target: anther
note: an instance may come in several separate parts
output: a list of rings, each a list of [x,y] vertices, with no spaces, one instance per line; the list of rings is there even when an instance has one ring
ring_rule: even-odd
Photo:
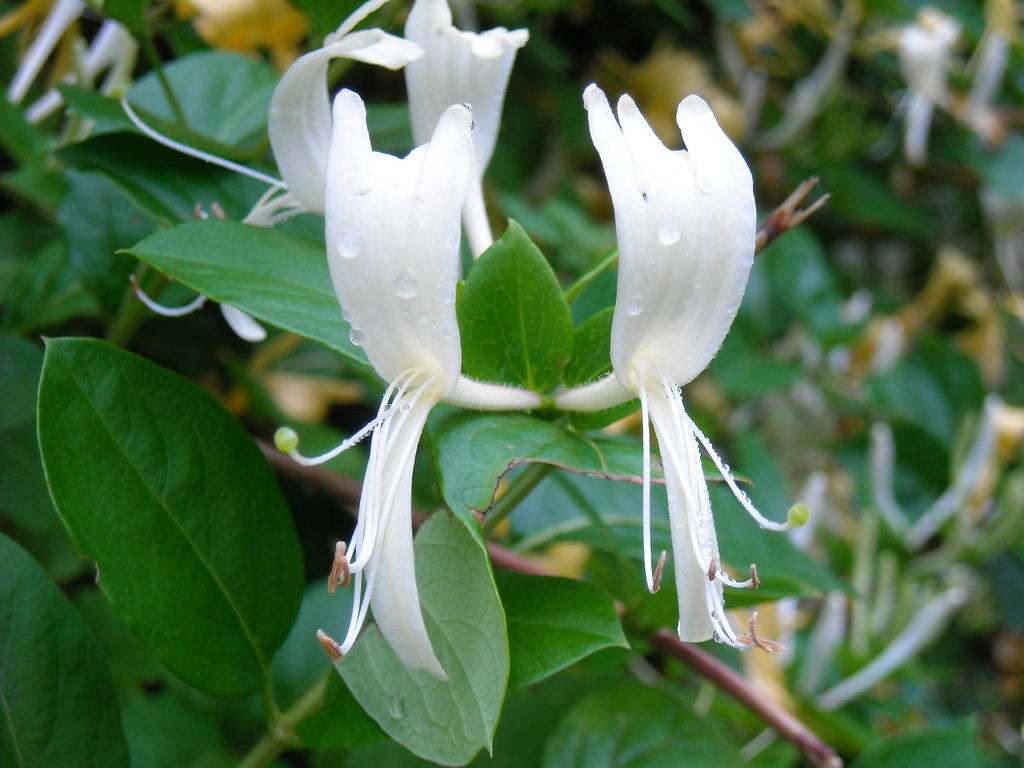
[[[759,588],[759,579],[757,571],[756,564],[751,563],[750,568],[751,579],[750,580],[752,585],[755,589]]]
[[[342,657],[343,653],[340,644],[327,635],[322,629],[318,629],[316,633],[317,638],[332,662],[336,661]]]
[[[223,220],[227,218],[227,214],[222,207],[217,201],[211,202],[210,209],[212,214],[214,218]]]
[[[197,201],[194,206],[193,212],[196,219],[201,220],[207,219],[210,216],[206,212],[202,207],[201,203]]]
[[[780,643],[770,640],[759,638],[756,631],[756,620],[758,616],[758,612],[754,611],[751,615],[749,623],[749,633],[745,635],[741,635],[738,639],[753,646],[757,647],[767,652],[785,651],[786,647]]]
[[[667,551],[662,550],[657,564],[655,569],[652,583],[653,587],[652,592],[658,592],[660,589],[663,571],[667,556]]]
[[[712,558],[707,573],[708,581],[711,582],[715,580],[718,570],[718,560],[717,556]]]
[[[333,593],[337,585],[338,586],[346,587],[350,580],[350,575],[349,562],[346,554],[347,546],[344,541],[337,541],[336,548],[327,588],[329,593]]]

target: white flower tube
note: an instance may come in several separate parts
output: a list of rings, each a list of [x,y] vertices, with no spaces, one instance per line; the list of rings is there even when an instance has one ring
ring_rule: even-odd
[[[331,113],[327,87],[327,68],[333,58],[347,58],[392,69],[399,69],[422,54],[420,47],[403,39],[376,29],[350,32],[364,18],[387,0],[370,0],[354,12],[334,34],[325,39],[324,46],[301,57],[284,73],[272,96],[268,121],[268,132],[274,155],[283,179],[295,201],[307,211],[324,214],[324,165],[331,136]]]
[[[761,517],[685,410],[679,388],[701,373],[716,353],[739,308],[755,251],[756,213],[750,172],[742,156],[719,126],[707,103],[697,96],[688,96],[678,106],[677,119],[687,150],[670,151],[661,143],[628,95],[619,100],[617,121],[603,92],[592,84],[584,94],[593,141],[602,159],[614,206],[619,250],[618,288],[611,337],[613,375],[585,388],[565,393],[555,402],[563,408],[602,408],[627,397],[640,397],[644,428],[644,559],[648,588],[656,590],[658,579],[652,571],[650,547],[650,420],[661,448],[668,495],[673,557],[680,609],[679,637],[689,642],[715,638],[736,647],[773,646],[750,634],[738,636],[725,616],[722,586],[756,586],[756,571],[743,583],[729,578],[721,566],[706,482],[701,466],[698,443],[703,445],[744,507],[763,527],[784,528]]]
[[[461,369],[460,337],[455,312],[455,287],[459,272],[460,214],[472,165],[471,114],[464,106],[452,106],[442,116],[429,143],[402,159],[371,151],[364,104],[356,93],[343,89],[335,99],[326,184],[326,244],[332,280],[345,317],[352,326],[352,340],[363,347],[375,370],[390,383],[375,423],[356,529],[347,551],[347,571],[355,577],[355,602],[348,634],[337,650],[343,653],[353,646],[370,604],[381,633],[406,666],[446,677],[425,630],[416,584],[411,529],[411,481],[416,448],[430,408],[455,389]]]
[[[475,173],[471,178],[464,215],[467,234],[473,254],[479,256],[493,241],[483,200],[482,177],[493,154],[500,125],[504,97],[517,50],[528,42],[528,32],[524,29],[510,31],[504,28],[496,28],[480,33],[458,30],[452,23],[452,16],[447,0],[416,0],[409,14],[405,29],[406,39],[421,46],[425,54],[405,68],[414,141],[418,144],[428,140],[441,114],[452,104],[466,103],[472,107],[474,121],[473,142],[475,153]]]
[[[19,104],[24,99],[47,59],[56,47],[61,37],[81,15],[87,6],[84,0],[57,0],[47,16],[38,34],[34,39],[7,90],[7,97],[14,104]]]
[[[925,161],[930,124],[935,105],[945,108],[949,106],[949,94],[946,83],[951,51],[960,29],[956,21],[930,6],[920,11],[916,22],[903,28],[899,37],[899,57],[902,74],[908,85],[905,101],[904,151],[911,165],[921,165]]]

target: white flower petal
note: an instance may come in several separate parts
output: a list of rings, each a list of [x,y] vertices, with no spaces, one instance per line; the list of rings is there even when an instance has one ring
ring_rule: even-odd
[[[324,213],[324,169],[331,133],[331,116],[326,77],[328,64],[332,58],[344,57],[397,69],[423,52],[417,45],[377,30],[368,30],[347,35],[338,41],[300,57],[283,75],[272,96],[268,124],[269,137],[280,172],[289,190],[303,207],[315,213]]]
[[[31,44],[8,89],[7,96],[12,103],[18,104],[22,101],[63,34],[81,15],[87,6],[84,0],[57,0],[47,16],[39,32]]]
[[[528,32],[522,29],[513,31],[497,28],[482,33],[464,32],[452,26],[452,16],[446,0],[417,0],[409,14],[405,29],[405,38],[422,46],[425,52],[422,58],[410,63],[405,70],[414,140],[420,145],[428,140],[442,112],[453,104],[468,103],[472,107],[475,126],[473,134],[477,173],[482,176],[494,151],[505,93],[517,50],[528,41]]]
[[[235,333],[244,340],[254,343],[264,341],[268,333],[258,322],[245,312],[229,304],[221,304],[220,309],[225,320]]]
[[[389,381],[408,370],[422,367],[441,371],[445,395],[456,386],[461,368],[461,351],[453,296],[460,269],[460,215],[472,162],[469,111],[454,105],[442,117],[430,143],[402,159],[370,151],[361,99],[351,91],[341,91],[335,101],[333,137],[328,155],[326,229],[327,254],[334,286],[345,315],[353,328],[353,339],[363,347],[379,375]]]

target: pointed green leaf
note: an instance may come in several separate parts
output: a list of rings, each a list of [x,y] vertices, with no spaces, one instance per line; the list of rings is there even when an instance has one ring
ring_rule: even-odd
[[[499,571],[496,576],[508,624],[510,659],[509,690],[515,690],[540,681],[598,650],[611,647],[628,647],[612,600],[606,593],[591,584],[573,579],[535,576],[504,571]]]
[[[216,695],[241,695],[258,691],[266,685],[269,659],[287,635],[299,607],[302,590],[301,554],[290,516],[265,459],[235,419],[202,389],[143,359],[96,340],[60,339],[48,342],[39,394],[39,437],[46,476],[55,505],[79,550],[97,561],[100,585],[121,617],[164,664],[190,684]]]
[[[556,277],[541,253],[516,221],[510,221],[505,234],[488,249],[474,265],[458,297],[458,317],[462,343],[464,372],[472,378],[518,385],[542,392],[556,385],[561,377],[561,371],[572,354],[573,330],[570,311]]]
[[[14,768],[46,767],[89,768],[128,766],[129,762],[114,685],[100,649],[79,614],[36,562],[14,542],[0,534],[0,722],[0,764]]]

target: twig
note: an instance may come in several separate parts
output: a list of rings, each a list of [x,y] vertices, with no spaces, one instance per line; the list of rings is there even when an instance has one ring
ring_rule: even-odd
[[[797,207],[818,182],[818,177],[811,177],[803,182],[766,218],[757,231],[755,241],[756,253],[760,253],[784,233],[797,226],[822,207],[829,198],[829,194],[823,195],[806,208],[798,211]]]
[[[652,644],[683,662],[718,685],[770,725],[783,737],[792,743],[818,768],[840,768],[844,764],[836,752],[789,712],[769,701],[738,673],[706,652],[691,644],[682,642],[668,629],[660,629],[651,638]],[[358,501],[361,489],[359,483],[318,467],[303,467],[265,441],[257,440],[258,445],[274,469],[280,474],[310,485],[347,504],[354,504]],[[532,575],[551,576],[551,572],[538,564],[489,541],[487,547],[493,565],[506,569]],[[414,512],[414,523],[423,519],[423,514]],[[624,612],[618,604],[617,609],[621,618]]]
[[[657,631],[652,638],[652,643],[666,653],[675,657],[711,680],[770,725],[783,737],[795,745],[812,764],[821,768],[840,768],[844,764],[833,748],[824,743],[809,729],[789,712],[768,700],[744,678],[724,663],[692,644],[681,641],[669,630],[664,628]]]

